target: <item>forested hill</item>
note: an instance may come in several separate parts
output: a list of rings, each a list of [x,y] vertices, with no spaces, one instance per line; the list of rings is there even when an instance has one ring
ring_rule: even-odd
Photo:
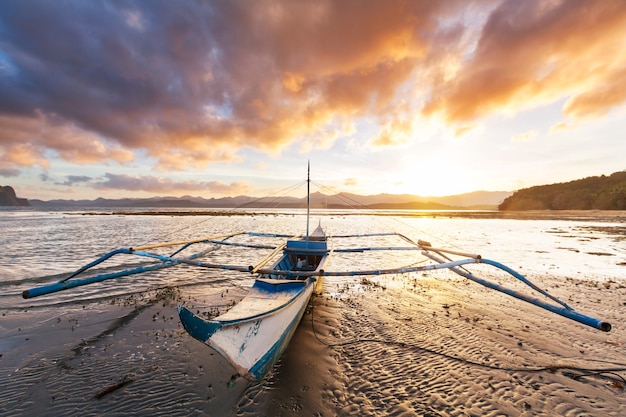
[[[499,209],[503,211],[511,210],[589,210],[593,209],[602,210],[626,210],[626,171],[613,173],[609,176],[603,176],[590,177],[565,183],[539,186],[519,190],[499,204]]]

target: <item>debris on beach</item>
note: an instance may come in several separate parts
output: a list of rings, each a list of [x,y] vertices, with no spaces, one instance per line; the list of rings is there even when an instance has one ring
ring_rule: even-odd
[[[130,383],[135,381],[135,377],[127,374],[123,376],[119,382],[108,387],[100,391],[94,395],[94,398],[100,399],[109,394],[129,384]]]

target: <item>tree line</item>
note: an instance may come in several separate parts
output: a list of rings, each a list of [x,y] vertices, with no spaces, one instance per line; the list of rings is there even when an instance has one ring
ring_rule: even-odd
[[[528,210],[626,210],[626,170],[609,175],[595,176],[569,182],[532,187],[519,190],[502,202],[498,207],[501,211]]]

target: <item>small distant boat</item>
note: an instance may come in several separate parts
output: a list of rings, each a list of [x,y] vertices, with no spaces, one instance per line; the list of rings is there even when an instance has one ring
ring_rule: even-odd
[[[238,232],[225,235],[180,242],[174,242],[131,248],[121,248],[110,252],[84,266],[60,281],[49,285],[25,290],[22,297],[30,298],[97,282],[174,266],[179,264],[256,274],[254,283],[245,297],[228,311],[212,319],[201,318],[182,305],[178,307],[180,320],[189,334],[217,351],[229,361],[239,374],[253,380],[262,379],[282,355],[299,324],[320,277],[401,274],[442,269],[448,269],[465,278],[562,316],[606,332],[611,331],[611,324],[576,311],[565,303],[535,285],[522,275],[501,263],[473,254],[442,248],[435,248],[428,242],[421,240],[415,241],[398,233],[385,233],[333,236],[329,238],[320,225],[309,235],[309,220],[310,216],[309,191],[310,175],[307,173],[307,221],[306,234],[302,237],[252,232]],[[416,263],[406,266],[386,269],[331,271],[324,269],[331,254],[376,251],[399,251],[419,251],[429,264]],[[210,255],[216,247],[233,246],[272,250],[270,254],[254,266],[209,263],[200,259]],[[487,264],[509,274],[549,301],[539,299],[477,276],[465,267],[472,264]],[[84,278],[78,277],[95,266],[118,254],[128,254],[152,259],[156,262],[114,272],[98,274]],[[334,248],[334,241],[342,239],[365,239],[374,237],[398,237],[409,246],[357,247]],[[238,236],[286,238],[286,242],[276,247],[254,243],[236,243],[231,240]],[[182,257],[182,252],[199,243],[211,244],[213,248]],[[150,250],[170,247],[177,248],[171,255],[163,255]]]

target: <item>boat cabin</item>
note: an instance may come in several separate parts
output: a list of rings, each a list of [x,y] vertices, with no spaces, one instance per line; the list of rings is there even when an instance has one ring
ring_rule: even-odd
[[[313,271],[317,270],[321,261],[328,253],[326,241],[300,240],[288,241],[284,251],[285,255],[280,265],[276,265],[276,269],[282,269],[296,271]]]
[[[325,233],[320,224],[309,236],[303,239],[293,240],[288,240],[284,249],[282,257],[271,267],[275,270],[299,272],[315,272],[323,268],[328,252],[327,242]],[[291,279],[303,279],[307,276],[291,274],[281,276],[270,274],[270,277],[276,279],[284,278]]]

